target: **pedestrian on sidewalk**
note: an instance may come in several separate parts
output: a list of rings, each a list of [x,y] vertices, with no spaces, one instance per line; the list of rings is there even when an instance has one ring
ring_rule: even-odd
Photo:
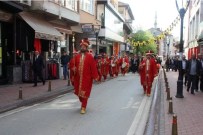
[[[39,51],[35,51],[35,55],[34,56],[35,58],[33,60],[33,65],[32,66],[34,74],[34,83],[33,87],[36,87],[37,85],[37,77],[39,77],[39,78],[42,82],[44,86],[45,82],[45,80],[44,80],[42,72],[45,66],[44,65],[43,59],[41,55],[40,56]]]
[[[143,87],[145,95],[146,93],[148,97],[149,95],[150,97],[151,91],[151,89],[154,78],[157,74],[156,63],[154,59],[153,59],[151,55],[152,55],[152,51],[148,51],[147,53],[146,51],[146,59],[143,59],[143,61],[141,61],[141,63],[139,67],[140,74],[141,78],[141,83]]]
[[[186,87],[187,83],[187,72],[186,68],[187,70],[188,61],[185,56],[184,54],[182,57],[182,60],[180,60],[178,65],[179,77],[183,77],[182,78],[178,78],[178,80],[184,80],[184,84]]]
[[[66,80],[67,74],[69,76],[68,68],[68,64],[70,60],[70,56],[68,55],[67,55],[66,51],[64,51],[62,56],[61,57],[61,63],[63,67],[63,76],[64,76],[63,80]]]
[[[81,114],[85,114],[86,112],[86,108],[88,100],[89,97],[91,92],[93,81],[93,79],[97,81],[98,81],[99,78],[96,66],[96,62],[93,57],[89,52],[88,54],[88,49],[89,43],[88,39],[82,39],[80,43],[80,53],[75,56],[74,58],[75,64],[71,67],[70,68],[73,72],[74,70],[74,92],[78,97],[81,103]]]
[[[201,65],[200,60],[199,62],[196,58],[196,54],[192,54],[192,58],[188,61],[187,71],[188,75],[188,79],[187,90],[189,92],[190,87],[191,89],[191,94],[194,94],[194,90],[198,89],[197,88],[197,76],[200,76]],[[191,88],[191,83],[192,83],[192,87]]]
[[[201,63],[200,77],[201,78],[196,78],[200,80],[200,92],[201,90],[203,93],[203,58],[202,54],[198,54],[200,63]],[[197,91],[198,89],[198,85],[199,83],[197,83]]]

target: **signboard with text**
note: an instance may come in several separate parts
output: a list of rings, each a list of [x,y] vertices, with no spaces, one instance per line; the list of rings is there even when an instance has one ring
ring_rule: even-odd
[[[93,25],[91,24],[84,24],[80,25],[82,26],[82,31],[85,33],[90,33],[94,31]]]

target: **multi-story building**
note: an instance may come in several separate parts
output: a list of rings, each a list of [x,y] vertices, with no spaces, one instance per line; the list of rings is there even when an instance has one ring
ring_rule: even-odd
[[[189,8],[188,12],[189,11],[186,15],[187,18],[188,16],[188,25],[186,22],[186,35],[184,36],[185,38],[185,45],[184,43],[185,49],[185,53],[187,54],[188,58],[191,58],[192,53],[198,54],[199,53],[203,53],[203,49],[202,44],[203,46],[202,39],[202,35],[201,35],[203,28],[202,26],[203,22],[203,1],[199,0],[194,0],[190,2]]]
[[[124,41],[123,26],[123,25],[125,21],[124,19],[118,11],[118,1],[116,0],[101,0],[103,1],[98,1],[97,8],[97,18],[98,20],[101,19],[101,28],[99,34],[99,38],[104,40],[101,43],[103,48],[100,48],[109,55],[113,55],[112,54],[116,55],[120,55],[120,45],[125,42]]]
[[[3,14],[5,15],[10,15],[13,21],[12,27],[1,26],[2,32],[5,27],[7,32],[9,27],[12,31],[6,33],[8,37],[15,37],[11,40],[7,39],[1,39],[4,41],[3,46],[6,46],[4,58],[7,63],[5,65],[7,70],[5,77],[11,82],[25,81],[26,82],[32,81],[33,77],[33,73],[31,67],[33,59],[34,51],[37,50],[41,52],[45,59],[44,60],[46,66],[45,70],[44,75],[46,79],[55,79],[60,78],[60,67],[59,60],[61,51],[68,51],[72,49],[72,42],[75,40],[72,40],[74,33],[82,32],[80,27],[77,27],[80,21],[79,8],[79,1],[52,0],[33,1],[29,0],[25,1],[19,0],[20,1],[2,2],[0,4],[3,5],[0,9],[11,9],[11,6],[7,3],[11,3],[17,7],[22,6],[21,10],[12,14]],[[8,35],[14,31],[15,35]],[[0,36],[3,38],[4,36]]]
[[[127,40],[132,32],[133,30],[132,26],[132,22],[134,19],[134,17],[129,4],[123,3],[124,2],[119,2],[118,5],[118,10],[119,12],[125,20],[123,27],[123,33],[124,39],[124,43],[120,45],[120,51],[123,52],[129,52],[131,48],[130,44],[127,41]]]
[[[90,0],[43,0],[39,1],[25,0],[20,0],[18,1],[1,1],[0,4],[0,67],[0,80],[6,82],[6,80],[10,82],[18,82],[22,81],[27,82],[31,82],[33,78],[32,65],[34,53],[35,50],[40,51],[44,58],[45,65],[45,71],[44,73],[45,79],[56,79],[62,77],[60,61],[61,52],[65,51],[70,52],[70,56],[74,49],[79,50],[79,43],[82,38],[88,38],[91,44],[90,47],[95,53],[106,53],[109,55],[115,54],[120,55],[120,45],[124,43],[124,35],[127,37],[131,30],[130,23],[123,23],[126,21],[130,21],[130,19],[134,19],[130,9],[126,10],[127,14],[125,20],[118,11],[118,0],[104,0],[100,1]],[[125,35],[123,31],[123,30],[127,30]]]

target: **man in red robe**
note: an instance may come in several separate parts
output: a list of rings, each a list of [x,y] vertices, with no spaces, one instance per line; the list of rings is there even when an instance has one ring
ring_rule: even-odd
[[[96,63],[99,77],[98,81],[101,82],[102,76],[102,57],[100,53],[97,57]]]
[[[129,67],[129,60],[127,56],[128,55],[123,55],[125,56],[120,59],[121,67],[121,72],[124,77],[125,75],[128,71]]]
[[[106,54],[103,54],[102,63],[102,73],[104,80],[104,82],[107,78],[107,77],[109,70],[109,63],[110,63],[108,59]]]
[[[78,97],[81,103],[81,114],[85,114],[86,112],[86,108],[89,96],[90,96],[91,91],[92,87],[93,79],[97,81],[98,81],[98,77],[99,78],[96,66],[96,63],[93,57],[89,52],[88,54],[88,49],[89,43],[88,39],[83,39],[80,44],[81,50],[80,48],[80,53],[76,55],[74,59],[75,63],[76,64],[72,67],[70,69],[74,71],[74,92]]]
[[[144,93],[148,94],[146,95],[149,96],[150,96],[151,92],[151,89],[154,78],[156,75],[156,64],[154,60],[154,59],[151,58],[152,52],[153,51],[148,51],[146,54],[146,59],[144,59],[141,63],[139,67],[140,71],[141,79],[141,84],[142,84],[144,89]]]
[[[112,78],[115,77],[116,73],[116,63],[117,65],[115,57],[113,55],[111,56],[110,65],[110,75]]]

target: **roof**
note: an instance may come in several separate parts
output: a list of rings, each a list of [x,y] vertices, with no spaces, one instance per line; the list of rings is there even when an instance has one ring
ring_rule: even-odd
[[[121,2],[118,2],[118,6],[121,7],[126,7],[132,20],[134,20],[134,16],[131,9],[129,4]]]

